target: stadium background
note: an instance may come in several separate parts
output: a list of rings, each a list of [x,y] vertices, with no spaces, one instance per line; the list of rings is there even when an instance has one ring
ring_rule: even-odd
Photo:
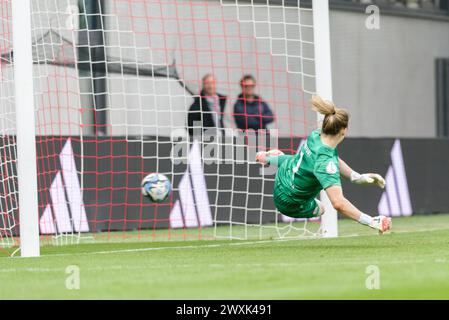
[[[291,119],[279,126],[280,145],[291,146],[291,136],[305,136],[315,127],[315,115],[309,111],[290,119],[289,109],[297,105],[304,105],[308,96],[299,93],[299,88],[314,89],[313,80],[299,75],[314,67],[305,63],[302,70],[297,69],[299,64],[295,59],[286,61],[291,73],[278,72],[278,66],[285,64],[285,43],[265,40],[267,25],[276,23],[282,12],[261,7],[240,7],[238,19],[234,8],[220,5],[219,1],[183,1],[150,2],[143,8],[144,2],[115,1],[113,7],[103,0],[104,27],[78,33],[78,54],[82,59],[84,50],[93,50],[92,66],[105,70],[104,57],[118,57],[123,65],[131,66],[130,72],[105,74],[101,71],[93,72],[67,67],[67,61],[75,61],[69,34],[44,32],[35,39],[35,47],[41,46],[46,56],[37,58],[64,62],[65,66],[47,64],[35,67],[37,76],[48,73],[53,81],[36,81],[38,119],[46,119],[39,132],[47,137],[39,143],[38,150],[44,150],[51,166],[44,185],[50,186],[61,169],[59,158],[64,144],[70,139],[75,155],[73,159],[80,169],[79,136],[85,136],[83,149],[88,153],[90,143],[95,145],[95,157],[101,157],[101,153],[141,157],[134,175],[129,159],[85,162],[82,166],[87,173],[97,172],[97,176],[83,174],[83,199],[88,217],[96,223],[88,229],[129,230],[146,226],[167,227],[170,207],[162,205],[146,207],[141,196],[138,183],[145,168],[154,168],[154,160],[161,170],[170,171],[173,166],[168,160],[171,146],[166,139],[175,134],[185,135],[186,113],[194,97],[185,89],[198,93],[202,75],[211,72],[217,76],[217,91],[228,96],[226,126],[233,127],[232,106],[239,92],[239,79],[243,73],[253,73],[258,81],[258,90],[270,104],[279,120]],[[427,5],[422,8],[399,8],[380,1],[380,30],[370,30],[365,27],[367,2],[331,1],[330,25],[333,91],[336,105],[348,107],[352,119],[348,139],[342,144],[340,153],[357,171],[373,170],[392,179],[386,191],[364,191],[345,184],[346,193],[361,210],[396,215],[449,212],[449,203],[441,191],[449,188],[444,154],[449,148],[448,132],[449,114],[448,98],[449,16],[445,5],[438,2],[418,2]],[[213,166],[204,168],[209,205],[222,201],[218,215],[229,215],[229,208],[234,207],[231,220],[242,221],[263,209],[275,209],[269,199],[270,181],[263,182],[255,166],[242,166],[242,173],[237,175],[243,186],[242,193],[249,184],[259,191],[247,199],[245,212],[238,214],[239,198],[231,196],[232,190],[231,181],[220,180],[220,195],[215,186],[218,169]],[[37,31],[51,30],[53,24],[70,18],[70,14],[61,18],[58,3],[39,0],[33,2]],[[136,77],[138,71],[132,68],[136,63],[161,66],[170,77]],[[40,214],[45,214],[51,189],[40,188]],[[228,39],[241,39],[227,42],[227,50],[239,54],[224,56],[223,31]],[[100,23],[93,7],[89,21],[79,20],[78,24]],[[176,186],[187,167],[179,166],[174,182]],[[285,37],[284,31],[273,28],[270,38]],[[392,150],[398,140],[401,157],[392,157]],[[290,55],[299,55],[298,48],[288,43]],[[142,10],[151,17],[150,33],[147,20],[142,18]],[[59,10],[40,12],[40,7],[53,6]],[[108,208],[106,217],[97,214],[103,205]],[[239,23],[237,19],[261,21],[254,24]],[[73,122],[82,108],[82,122]],[[176,73],[183,79],[186,89],[176,80]],[[298,10],[293,8],[286,15],[298,16]],[[160,220],[156,226],[150,223],[156,214]],[[102,222],[116,215],[119,222]],[[310,23],[310,14],[302,17],[304,23]],[[151,42],[152,54],[138,48],[148,48]],[[265,219],[272,221],[279,218],[273,214]],[[304,30],[303,40],[313,35]],[[102,181],[113,184],[102,189]],[[202,47],[214,49],[203,54]],[[197,39],[187,39],[196,31]],[[293,145],[299,145],[301,139],[295,138]],[[76,7],[80,2],[73,0],[71,4]],[[81,93],[70,89],[78,86]],[[121,192],[127,189],[126,200]],[[183,40],[183,50],[177,50]],[[306,46],[305,53],[314,49]],[[7,119],[15,114],[4,114]],[[52,94],[56,90],[64,94]]]
[[[348,1],[331,1],[330,22],[333,91],[336,103],[349,109],[352,119],[349,137],[435,137],[437,133],[437,88],[436,59],[449,59],[449,40],[447,36],[449,19],[444,10],[395,8],[380,1],[380,30],[369,30],[364,25],[369,15],[365,13],[366,4],[362,5]],[[253,38],[253,25],[249,23],[230,23],[226,21],[237,21],[235,8],[221,7],[219,1],[209,1],[206,7],[199,1],[181,1],[160,2],[149,2],[145,8],[151,19],[151,26],[143,16],[143,2],[116,2],[113,7],[104,1],[104,34],[92,31],[88,41],[85,32],[79,34],[79,47],[101,45],[99,38],[104,37],[107,57],[121,57],[131,65],[136,62],[166,65],[176,62],[178,72],[192,92],[199,92],[201,76],[212,71],[217,77],[217,91],[229,97],[226,110],[228,127],[234,126],[231,114],[233,104],[239,92],[239,80],[243,72],[254,73],[265,100],[277,102],[271,105],[279,118],[287,116],[289,106],[302,103],[300,94],[294,92],[301,80],[294,73],[300,63],[291,59],[289,66],[293,74],[287,75],[272,71],[285,63],[283,59],[285,52],[283,41],[271,42]],[[193,99],[177,82],[161,78],[144,77],[137,79],[134,74],[110,74],[103,90],[108,90],[104,102],[96,100],[97,108],[103,105],[107,110],[108,134],[121,136],[142,134],[169,136],[172,128],[185,126],[186,112]],[[67,99],[67,101],[44,101],[52,105],[58,102],[71,106],[70,111],[60,110],[58,115],[62,120],[75,118],[62,112],[78,112],[79,95],[69,90],[78,77],[75,69],[53,67],[56,76],[54,86],[69,94],[57,97],[43,97],[47,99]],[[265,8],[255,7],[253,18],[250,7],[239,9],[240,20],[252,19],[274,23],[280,18],[281,10],[271,10],[268,18]],[[92,95],[88,94],[91,79],[89,74],[81,74],[80,87],[84,85],[82,106],[93,105]],[[94,127],[86,125],[80,129],[75,126],[55,128],[63,135],[78,134],[77,129],[83,134],[93,134]],[[285,135],[295,134],[304,135],[311,128],[304,128],[304,123],[299,121],[279,133]],[[66,19],[46,12],[40,27],[45,31],[55,21]],[[256,23],[254,32],[261,37],[266,36],[267,23]],[[229,52],[236,52],[225,57],[223,30],[228,39],[244,39],[225,43]],[[52,44],[53,55],[71,48]],[[92,111],[85,110],[84,124],[94,121]],[[282,36],[283,31],[273,27],[271,37]],[[156,124],[151,116],[157,106],[159,111]],[[294,45],[289,47],[289,54],[298,54]],[[39,87],[43,95],[54,88]],[[289,95],[288,103],[275,96]],[[199,34],[196,40],[188,38],[194,31]],[[150,43],[153,50],[150,58],[146,49]],[[252,58],[257,43],[258,59]],[[51,108],[48,113],[41,116],[51,120]],[[184,21],[179,25],[173,22],[176,17]],[[308,124],[313,123],[313,114],[309,113]],[[176,51],[181,41],[186,48]],[[270,46],[279,56],[270,55]],[[310,32],[301,35],[305,38],[313,36]],[[289,13],[293,16],[298,14],[295,8]],[[142,111],[132,108],[140,105],[144,107]],[[34,5],[39,9],[39,1],[33,1]],[[312,87],[312,83],[305,83],[303,87]],[[276,94],[273,89],[273,83],[277,83]],[[195,14],[195,19],[188,19],[190,14]],[[305,23],[311,18],[304,14]],[[143,50],[134,50],[135,45]],[[282,90],[283,85],[291,90]],[[65,53],[64,59],[71,55]],[[228,61],[227,68],[223,61]]]

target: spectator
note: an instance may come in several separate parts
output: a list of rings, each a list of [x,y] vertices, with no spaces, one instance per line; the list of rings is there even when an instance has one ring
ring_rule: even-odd
[[[205,130],[209,128],[224,128],[223,121],[223,115],[227,97],[223,95],[216,93],[216,78],[211,74],[206,74],[202,79],[202,89],[199,96],[196,96],[193,103],[190,108],[188,114],[188,127],[189,135],[193,136],[194,132],[193,128],[199,125]]]
[[[274,116],[268,104],[260,97],[254,93],[256,84],[256,81],[254,77],[250,75],[245,75],[241,80],[240,84],[241,84],[242,91],[234,105],[234,116],[237,127],[243,130],[252,129],[257,131],[261,129],[265,129],[268,124],[274,121]]]

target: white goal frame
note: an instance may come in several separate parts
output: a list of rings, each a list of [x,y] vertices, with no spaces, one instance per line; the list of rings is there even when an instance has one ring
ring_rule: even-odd
[[[313,0],[312,3],[313,8],[314,38],[316,89],[316,93],[327,100],[333,100],[332,85],[331,53],[330,40],[329,4],[329,0]],[[321,218],[321,225],[323,237],[338,237],[338,225],[337,212],[332,206],[325,192],[321,192],[321,198],[325,206],[325,213]],[[320,124],[323,118],[323,115],[317,113],[317,122]],[[319,24],[315,22],[319,20]]]
[[[12,17],[15,95],[17,135],[17,160],[20,218],[20,248],[22,257],[34,257],[40,255],[37,174],[37,170],[36,159],[36,140],[33,73],[31,14],[31,0],[12,0]],[[313,17],[316,88],[316,93],[328,100],[332,100],[332,84],[329,9],[329,0],[312,0]],[[323,237],[338,237],[337,213],[323,191],[321,196],[326,208],[326,212],[321,219],[321,229]],[[323,118],[318,113],[317,118],[318,124]]]
[[[12,24],[13,38],[15,94],[17,147],[17,167],[19,198],[20,242],[21,257],[34,257],[40,255],[40,244],[39,237],[37,176],[36,153],[35,109],[34,104],[33,71],[31,21],[31,5],[30,0],[12,0]]]

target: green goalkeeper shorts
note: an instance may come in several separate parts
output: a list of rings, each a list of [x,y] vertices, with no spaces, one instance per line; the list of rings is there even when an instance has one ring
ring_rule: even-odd
[[[320,207],[317,200],[314,198],[307,200],[293,201],[288,197],[281,193],[275,194],[274,197],[274,202],[277,209],[283,214],[290,217],[295,218],[312,218],[320,216]]]

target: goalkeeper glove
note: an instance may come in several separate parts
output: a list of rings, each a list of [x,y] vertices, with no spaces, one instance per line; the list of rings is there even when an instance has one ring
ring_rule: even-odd
[[[384,216],[376,216],[378,217],[373,217],[371,222],[369,225],[371,228],[376,229],[379,231],[379,234],[382,234],[387,231],[391,229],[392,225],[391,218]]]
[[[367,185],[374,184],[383,189],[385,186],[385,180],[378,174],[372,173],[360,174],[352,170],[350,178],[351,182],[356,184],[363,185]]]
[[[267,163],[267,157],[270,156],[277,156],[284,155],[284,153],[282,151],[275,149],[268,151],[261,151],[256,154],[256,161],[264,165],[268,164]]]

